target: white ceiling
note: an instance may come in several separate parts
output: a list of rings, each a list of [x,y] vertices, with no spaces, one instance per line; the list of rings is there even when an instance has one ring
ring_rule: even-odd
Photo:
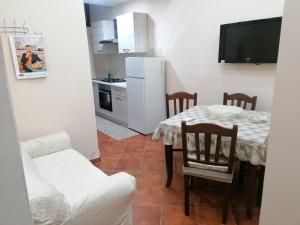
[[[90,4],[94,4],[108,6],[114,6],[125,2],[132,1],[130,0],[84,0],[84,2]]]

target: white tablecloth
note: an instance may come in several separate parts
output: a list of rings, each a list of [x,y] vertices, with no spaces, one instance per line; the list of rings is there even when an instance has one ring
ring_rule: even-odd
[[[160,123],[154,132],[153,137],[154,140],[158,140],[162,137],[164,145],[181,145],[181,121],[189,118],[194,119],[186,124],[207,123],[211,123],[230,128],[234,125],[238,125],[238,134],[236,148],[236,157],[243,161],[248,161],[255,165],[265,165],[267,149],[267,143],[270,127],[271,113],[269,112],[245,111],[237,117],[232,117],[216,115],[210,112],[207,108],[207,106],[195,106]],[[229,156],[229,149],[225,142],[222,149],[224,156]],[[250,118],[254,116],[257,118],[265,118],[265,121],[260,121],[253,122]],[[188,143],[189,147],[195,144],[193,143]],[[192,138],[188,138],[188,142],[193,139]]]

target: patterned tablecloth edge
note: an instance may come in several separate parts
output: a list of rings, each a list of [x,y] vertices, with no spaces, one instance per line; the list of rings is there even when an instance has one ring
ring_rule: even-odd
[[[245,141],[241,142],[237,139],[236,148],[236,156],[239,160],[244,161],[249,161],[251,164],[256,165],[265,165],[266,159],[267,150],[267,146],[266,143],[258,144],[253,142],[249,142]],[[153,134],[152,139],[154,140],[158,140],[163,139],[163,144],[166,145],[173,145],[180,146],[182,145],[181,140],[181,134],[176,131],[171,131],[172,129],[171,130],[166,128],[164,124],[160,124],[158,128],[156,128]],[[224,155],[228,157],[229,155],[229,150],[228,146],[224,146],[222,147]],[[225,144],[226,145],[226,142],[222,142]]]

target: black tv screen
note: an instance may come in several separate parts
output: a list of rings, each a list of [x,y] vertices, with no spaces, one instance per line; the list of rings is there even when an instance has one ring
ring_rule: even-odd
[[[277,63],[278,54],[279,48],[281,25],[282,21],[282,17],[273,18],[243,22],[221,25],[220,30],[219,60],[217,61],[222,62],[223,59],[225,63],[254,63],[258,64],[263,63]]]

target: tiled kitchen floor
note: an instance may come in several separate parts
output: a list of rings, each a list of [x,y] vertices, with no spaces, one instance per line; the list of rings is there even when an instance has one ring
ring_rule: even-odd
[[[222,205],[223,199],[222,184],[218,183],[201,180],[196,180],[195,185],[195,190],[191,192],[190,209],[190,217],[185,217],[183,210],[184,197],[183,176],[181,170],[182,161],[181,158],[181,152],[174,153],[174,176],[171,188],[166,188],[165,183],[166,177],[165,173],[164,152],[164,147],[161,142],[152,141],[150,136],[139,135],[119,141],[112,138],[98,131],[99,143],[99,147],[101,150],[101,162],[94,164],[109,175],[122,171],[126,171],[136,177],[137,181],[137,189],[133,203],[133,225],[221,225]],[[249,221],[246,216],[245,204],[243,197],[243,188],[235,187],[231,203],[231,208],[229,212],[228,225],[257,225],[259,220],[259,210],[255,208],[253,219]]]

